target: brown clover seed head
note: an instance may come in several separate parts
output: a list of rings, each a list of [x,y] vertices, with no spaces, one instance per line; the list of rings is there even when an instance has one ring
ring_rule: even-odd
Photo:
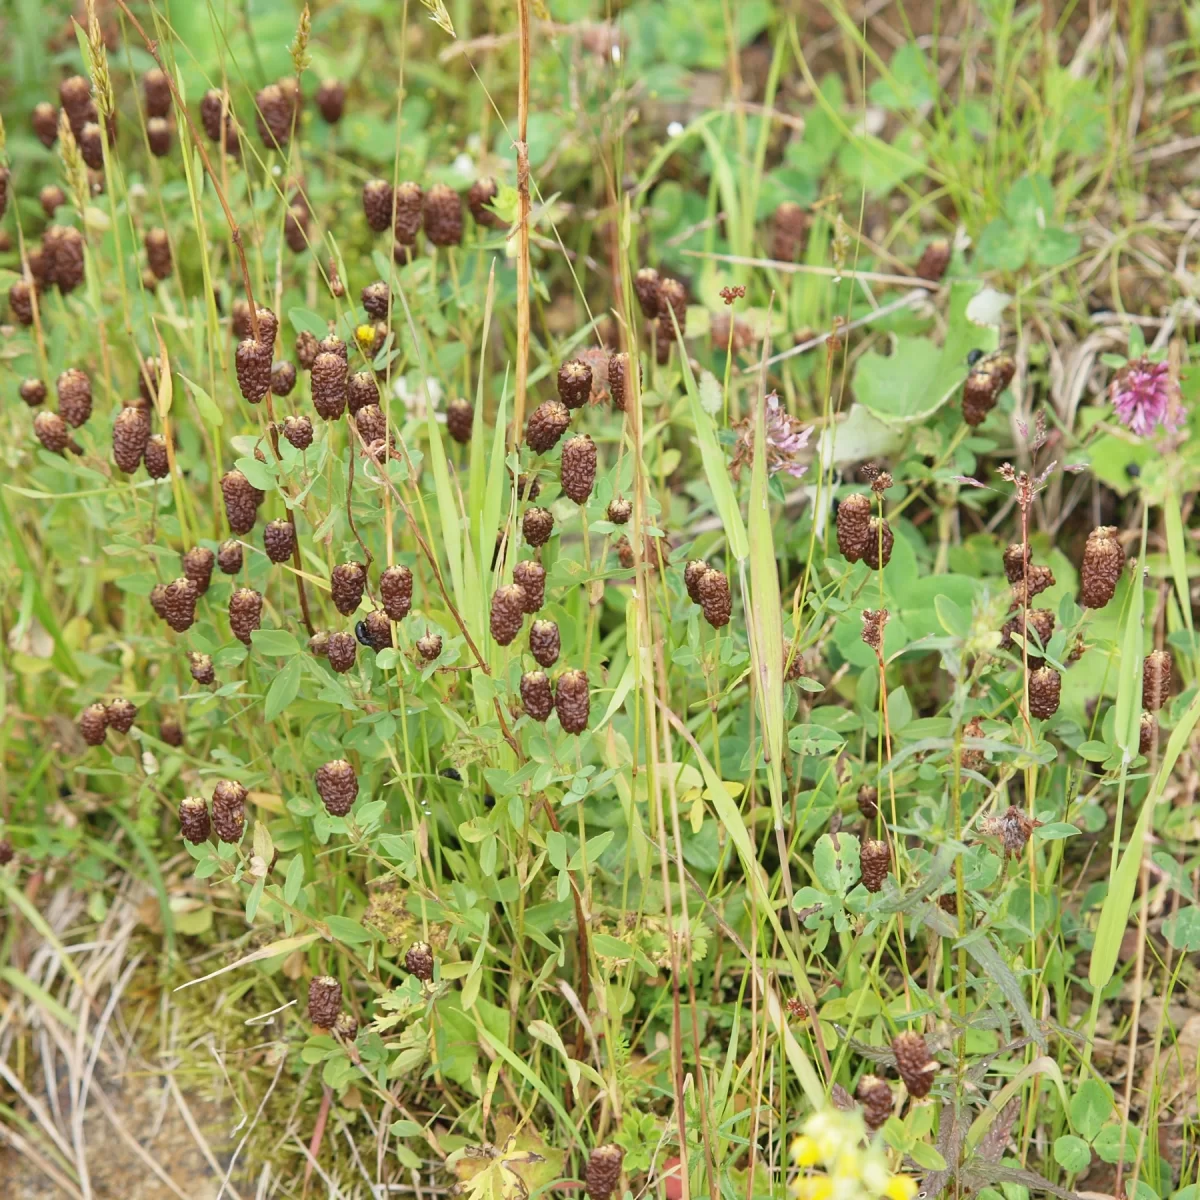
[[[270,391],[272,379],[272,345],[247,337],[239,343],[235,356],[236,372],[239,388],[245,400],[253,404],[261,402]]]
[[[946,239],[935,239],[926,246],[919,259],[914,272],[918,278],[933,282],[939,282],[944,276],[951,260],[952,250],[951,243]]]
[[[137,715],[137,707],[125,698],[116,698],[107,705],[107,719],[109,727],[123,734],[128,733],[132,727]]]
[[[1055,584],[1055,578],[1050,568],[1040,564],[1031,564],[1027,567],[1025,577],[1012,584],[1012,606],[1023,607],[1030,600]]]
[[[634,288],[643,316],[650,321],[659,316],[661,287],[658,271],[651,267],[644,267],[639,270],[634,279]]]
[[[296,540],[295,530],[291,523],[284,519],[275,519],[266,525],[263,532],[264,548],[270,561],[274,563],[282,563],[292,558]]]
[[[693,559],[686,564],[683,575],[686,590],[691,601],[696,604],[701,604],[699,589],[700,581],[709,569],[707,562],[700,559]]]
[[[279,360],[272,365],[270,390],[274,396],[287,397],[294,388],[297,378],[297,373],[293,364],[285,360]]]
[[[369,227],[376,232],[387,230],[392,221],[393,205],[393,190],[390,183],[382,179],[371,179],[362,188],[362,205]]]
[[[562,406],[569,410],[579,409],[587,404],[591,394],[593,377],[591,368],[581,360],[575,359],[560,365],[557,377],[557,385],[559,400]]]
[[[878,610],[864,610],[862,614],[862,621],[863,625],[861,637],[864,643],[878,652],[883,649],[884,631],[890,616],[889,610],[883,608]]]
[[[586,672],[582,670],[566,670],[557,680],[555,705],[563,731],[570,734],[581,734],[587,727],[590,709],[589,681]]]
[[[243,587],[234,591],[230,599],[228,612],[231,631],[237,639],[247,646],[251,645],[251,634],[260,627],[263,603],[263,595],[254,589]]]
[[[206,92],[201,101],[200,108],[201,121],[206,134],[211,141],[221,143],[223,136],[228,150],[236,147],[237,142],[232,115],[232,104],[227,95],[218,89],[211,89]]]
[[[409,947],[405,955],[405,968],[413,975],[424,982],[432,981],[434,966],[434,959],[431,946],[425,942],[416,942]]]
[[[290,139],[293,118],[296,114],[292,100],[280,84],[268,84],[256,93],[256,125],[261,140],[266,148],[286,148]]]
[[[40,406],[46,400],[47,390],[44,383],[39,379],[31,377],[23,380],[19,388],[19,394],[22,401],[32,408]]]
[[[561,650],[560,632],[557,623],[551,620],[537,620],[531,623],[529,638],[529,647],[531,655],[540,666],[548,668],[554,665],[558,658]]]
[[[1015,372],[1015,362],[1007,352],[997,350],[981,359],[972,366],[963,387],[962,409],[965,423],[973,427],[982,423],[1012,379]]]
[[[659,291],[660,303],[659,309],[660,337],[665,333],[673,342],[674,330],[671,319],[672,312],[681,334],[686,333],[687,292],[683,284],[678,280],[671,278],[665,278],[661,280]]]
[[[329,124],[337,124],[343,116],[346,98],[346,86],[338,79],[326,79],[321,82],[315,94],[315,102],[323,120]]]
[[[860,786],[857,793],[857,806],[864,819],[873,820],[879,812],[878,791],[876,787],[865,784]]]
[[[79,230],[72,227],[57,227],[50,227],[58,232],[49,245],[53,279],[62,294],[68,294],[84,282],[85,269],[84,240]]]
[[[355,638],[351,633],[338,631],[329,635],[326,645],[326,656],[332,669],[338,673],[345,673],[354,665],[358,644]]]
[[[390,289],[388,284],[381,280],[377,280],[363,287],[361,294],[362,305],[369,317],[374,320],[385,320],[388,314],[390,302]]]
[[[11,286],[9,290],[9,305],[17,322],[22,325],[28,326],[33,324],[33,290],[25,279],[19,278]]]
[[[15,852],[11,842],[5,837],[0,840],[0,867],[7,866],[14,858]]]
[[[227,844],[240,842],[244,832],[246,815],[245,810],[246,790],[239,782],[227,780],[219,780],[214,787],[211,804],[212,812],[212,823],[219,839]]]
[[[493,177],[480,177],[470,187],[467,194],[467,202],[475,222],[482,227],[499,228],[504,226],[502,219],[489,207],[495,200],[498,194],[498,185]]]
[[[225,474],[220,482],[227,518],[231,531],[236,534],[246,534],[252,529],[256,521],[258,507],[264,497],[262,492],[251,483],[240,470],[234,469]]]
[[[166,596],[166,585],[159,583],[154,586],[151,591],[148,598],[151,606],[153,610],[159,618],[165,620],[166,616],[165,598]]]
[[[35,434],[44,448],[53,453],[62,454],[71,442],[70,432],[66,424],[57,412],[42,410],[35,415],[33,425]]]
[[[1053,635],[1056,622],[1055,614],[1050,609],[1020,610],[1004,624],[1001,630],[1002,637],[998,647],[1005,650],[1014,648],[1013,633],[1025,635],[1027,622],[1029,629],[1035,632],[1044,649]],[[1037,654],[1037,646],[1030,637],[1028,647],[1032,662]]]
[[[376,404],[369,404],[359,410],[355,416],[355,425],[363,441],[369,446],[384,439],[387,429],[387,423],[385,415],[380,407]],[[394,436],[389,439],[394,446]],[[381,451],[377,459],[384,457]]]
[[[527,544],[532,548],[538,548],[544,545],[549,539],[553,531],[554,520],[551,512],[547,509],[539,507],[531,507],[525,511],[522,520],[522,534]]]
[[[307,645],[310,652],[317,657],[326,657],[328,653],[328,646],[330,638],[330,634],[326,631],[318,631],[309,638]]]
[[[141,463],[145,448],[150,432],[150,422],[148,414],[139,407],[124,407],[118,414],[113,425],[112,442],[113,460],[118,469],[127,474],[135,472]]]
[[[78,145],[80,154],[87,166],[98,171],[103,169],[104,162],[103,155],[103,136],[99,125],[94,122],[88,122],[82,128],[78,136]]]
[[[163,596],[164,618],[174,632],[185,632],[195,621],[195,609],[198,593],[196,586],[192,580],[182,577],[166,585]]]
[[[525,594],[525,613],[536,613],[543,606],[545,594],[546,570],[540,563],[532,560],[525,560],[515,564],[513,574],[514,583],[522,588]]]
[[[610,394],[614,408],[624,411],[632,394],[630,388],[630,356],[626,351],[612,354],[608,362],[608,378]],[[636,362],[638,379],[642,379],[640,362]]]
[[[81,735],[86,743],[91,746],[96,746],[103,743],[106,736],[108,724],[108,713],[105,705],[101,703],[94,703],[84,709],[78,719],[78,727]]]
[[[881,1128],[892,1114],[893,1104],[893,1096],[890,1084],[875,1075],[865,1075],[860,1080],[854,1093],[863,1110],[864,1121],[869,1131],[874,1132]]]
[[[492,597],[490,611],[490,632],[497,643],[502,646],[507,646],[515,639],[522,627],[527,598],[523,587],[515,583],[497,588]]]
[[[1116,537],[1116,527],[1102,526],[1092,530],[1087,539],[1080,570],[1080,599],[1083,607],[1096,609],[1104,607],[1112,599],[1125,562],[1123,549]]]
[[[370,612],[358,625],[357,633],[359,640],[377,652],[393,646],[390,620],[384,610],[378,609]]]
[[[339,612],[343,615],[348,615],[354,612],[361,602],[366,582],[366,572],[362,564],[353,561],[340,564],[333,568],[330,579],[332,599]]]
[[[312,395],[314,406],[321,417],[327,420],[335,420],[343,414],[347,400],[347,365],[345,360],[335,352],[321,351],[313,362],[311,377]]]
[[[881,890],[890,866],[890,851],[886,842],[878,840],[868,839],[863,841],[860,847],[860,867],[862,883],[868,892],[876,893]]]
[[[373,372],[362,370],[350,376],[347,382],[347,402],[351,415],[356,415],[369,405],[378,405],[379,397],[379,390]]]
[[[778,261],[792,262],[797,260],[804,249],[809,222],[808,215],[798,203],[786,201],[775,210],[772,225],[771,257]]]
[[[186,797],[179,803],[178,814],[182,837],[189,842],[195,844],[207,841],[211,833],[211,823],[207,804],[202,797]]]
[[[597,452],[595,444],[588,434],[577,434],[568,439],[563,445],[560,464],[560,480],[563,493],[571,500],[581,506],[587,503],[595,482],[597,459]]]
[[[201,546],[195,546],[188,549],[183,555],[181,561],[184,576],[194,584],[198,595],[202,595],[208,590],[216,557],[211,549]]]
[[[624,1153],[623,1149],[615,1144],[605,1144],[594,1149],[589,1157],[586,1172],[585,1189],[590,1200],[609,1200],[619,1184]]]
[[[554,708],[554,698],[550,680],[543,670],[523,673],[520,682],[520,692],[523,708],[527,715],[539,722],[546,722]]]
[[[889,563],[894,543],[894,536],[888,522],[877,517],[872,517],[869,522],[866,540],[863,547],[862,560],[869,568],[877,570],[886,567]]]
[[[983,750],[962,748],[961,753],[961,765],[964,770],[982,771],[986,765],[986,757]],[[963,738],[978,739],[986,736],[981,722],[978,717],[974,717],[963,725]]]
[[[1140,718],[1139,729],[1139,754],[1148,756],[1151,752],[1157,728],[1157,718],[1153,713],[1143,712]]]
[[[625,525],[632,515],[632,503],[624,497],[614,497],[610,502],[606,511],[606,518],[615,525]]]
[[[430,242],[435,246],[446,247],[460,244],[463,236],[463,219],[461,199],[453,189],[444,184],[435,184],[425,196],[423,210],[424,230]]]
[[[427,662],[435,661],[441,655],[443,642],[440,634],[428,633],[415,641],[416,648],[421,658]]]
[[[159,735],[161,740],[168,745],[175,747],[183,746],[183,731],[178,721],[171,716],[165,716],[160,719]]]
[[[356,774],[350,763],[339,758],[327,763],[318,768],[315,774],[315,780],[317,791],[330,815],[338,817],[345,816],[350,810],[358,794],[358,783]]]
[[[1028,681],[1029,709],[1031,716],[1042,719],[1048,719],[1054,716],[1059,707],[1061,688],[1061,675],[1055,670],[1047,666],[1043,666],[1030,673]]]
[[[356,1039],[359,1028],[357,1019],[351,1014],[343,1011],[337,1018],[333,1030],[334,1035],[341,1040],[352,1042]]]
[[[870,530],[871,514],[871,501],[864,493],[854,493],[841,501],[837,508],[836,523],[836,532],[839,551],[850,562],[857,562],[863,557]]]
[[[541,404],[528,418],[526,429],[526,442],[532,451],[539,454],[547,452],[555,446],[570,425],[570,413],[562,401],[550,400]]]
[[[283,232],[286,244],[293,254],[303,254],[309,247],[309,227],[310,213],[305,206],[293,203],[288,209],[285,215]]]
[[[150,117],[146,124],[147,141],[152,154],[156,157],[163,158],[169,153],[171,145],[171,125],[166,119],[159,117]]]
[[[90,417],[92,410],[92,390],[89,378],[86,373],[77,368],[70,368],[60,374],[56,382],[56,387],[59,403],[59,413],[68,424],[76,428],[82,426]]]
[[[474,409],[472,404],[464,398],[460,397],[449,401],[446,408],[446,421],[447,429],[453,439],[459,443],[464,445],[469,443],[472,435],[474,416]]]
[[[144,463],[150,477],[156,480],[166,478],[170,471],[170,463],[165,436],[161,434],[152,434],[147,442],[144,453]]]
[[[394,621],[401,621],[407,616],[411,608],[413,589],[413,578],[410,568],[400,565],[395,565],[386,569],[380,577],[379,586],[381,599],[388,617]]]
[[[705,620],[715,628],[720,628],[728,624],[731,616],[732,602],[729,581],[723,572],[710,568],[701,576],[696,585],[698,600]]]
[[[161,228],[154,228],[147,231],[144,237],[144,246],[149,267],[157,279],[162,280],[170,276],[172,272],[172,257],[169,239],[166,231]]]
[[[90,82],[81,75],[73,75],[63,80],[59,86],[59,100],[73,125],[82,124],[89,119],[93,109]]]
[[[314,1027],[328,1031],[334,1027],[342,1010],[343,1001],[341,985],[338,980],[330,976],[317,976],[310,981],[308,992],[308,1017]]]
[[[205,685],[215,682],[215,673],[211,657],[207,654],[196,652],[189,652],[188,656],[190,673],[195,682]]]
[[[57,208],[66,204],[67,198],[62,188],[56,185],[47,185],[40,190],[39,201],[47,218],[53,220]]]
[[[295,349],[297,361],[302,369],[310,371],[319,352],[319,342],[311,332],[306,330],[300,332],[296,337]]]
[[[58,114],[54,104],[44,101],[36,104],[31,113],[31,125],[37,138],[46,148],[50,148],[57,138],[58,122]]]
[[[891,1048],[896,1060],[897,1071],[912,1099],[921,1099],[928,1095],[937,1066],[930,1055],[924,1036],[916,1031],[903,1031],[893,1038]]]
[[[234,539],[226,539],[219,547],[217,553],[217,563],[222,572],[229,575],[235,574],[241,570],[243,559],[242,545]]]
[[[1142,698],[1143,708],[1150,712],[1156,712],[1166,704],[1170,691],[1173,662],[1169,651],[1157,649],[1146,655],[1143,664],[1143,683]]]
[[[169,80],[164,71],[156,67],[147,71],[142,78],[142,83],[146,114],[150,117],[167,117],[171,108],[171,94]]]
[[[393,232],[395,241],[404,247],[410,247],[414,245],[421,226],[424,197],[423,191],[417,183],[410,181],[404,181],[397,186],[395,194],[395,212],[393,224]]]

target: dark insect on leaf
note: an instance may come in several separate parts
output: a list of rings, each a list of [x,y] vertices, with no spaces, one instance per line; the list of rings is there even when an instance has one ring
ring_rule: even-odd
[[[984,351],[978,348],[973,348],[967,353],[966,360],[968,366],[973,366],[983,357]]]
[[[371,644],[366,625],[364,621],[359,621],[355,627],[355,635],[360,644],[366,646],[370,646]]]

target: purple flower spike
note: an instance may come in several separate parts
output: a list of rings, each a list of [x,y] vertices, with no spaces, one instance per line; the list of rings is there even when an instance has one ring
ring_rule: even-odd
[[[1142,437],[1148,436],[1158,427],[1171,432],[1182,422],[1182,413],[1172,412],[1168,364],[1164,362],[1152,362],[1143,356],[1129,362],[1116,373],[1110,386],[1111,398],[1117,417],[1131,432]]]

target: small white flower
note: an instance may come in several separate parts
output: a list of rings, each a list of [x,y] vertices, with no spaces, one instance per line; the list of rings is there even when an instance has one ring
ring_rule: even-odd
[[[667,130],[668,135],[673,138],[680,136],[684,130],[682,123],[676,120],[669,123]]]

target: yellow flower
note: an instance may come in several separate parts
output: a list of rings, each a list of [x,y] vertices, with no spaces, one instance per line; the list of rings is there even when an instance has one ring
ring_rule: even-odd
[[[792,1181],[791,1190],[796,1200],[915,1200],[916,1183],[906,1176],[892,1174],[885,1151],[879,1143],[868,1143],[862,1114],[829,1108],[815,1113],[805,1122],[802,1133],[791,1143],[792,1162],[804,1170],[820,1165],[825,1171],[820,1174],[803,1174]]]
[[[356,328],[355,335],[358,342],[361,346],[369,348],[373,343],[375,336],[375,330],[372,325],[363,323]]]
[[[815,1176],[798,1179],[792,1187],[797,1200],[830,1200],[833,1194],[833,1183],[826,1175]]]
[[[892,1176],[884,1192],[884,1196],[889,1200],[913,1200],[917,1191],[916,1181],[907,1176],[898,1175]]]
[[[810,1167],[816,1164],[821,1158],[819,1148],[814,1139],[806,1135],[800,1135],[792,1143],[792,1155],[794,1163],[801,1167]]]

